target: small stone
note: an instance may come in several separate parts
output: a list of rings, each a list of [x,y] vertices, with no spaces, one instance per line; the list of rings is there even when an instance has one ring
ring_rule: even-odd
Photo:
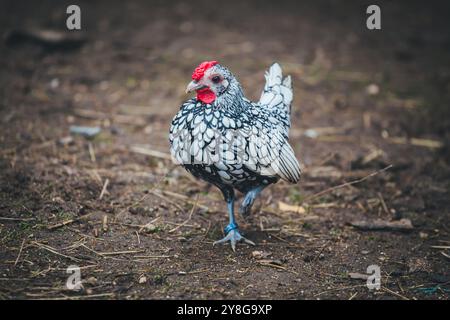
[[[133,215],[140,215],[144,216],[151,215],[155,210],[154,208],[146,207],[141,207],[137,206],[139,207],[130,207],[128,211]]]
[[[305,129],[304,135],[309,138],[314,139],[318,137],[319,135],[319,134],[316,130],[312,129],[307,129],[306,131]]]
[[[266,258],[271,255],[271,253],[267,253],[262,251],[253,251],[252,253],[252,257],[259,260],[260,259]]]
[[[58,144],[64,146],[72,144],[74,141],[73,137],[71,136],[65,136],[67,137],[63,137],[58,140]]]
[[[372,95],[376,95],[378,94],[380,90],[378,85],[374,84],[371,84],[367,86],[366,89],[367,94]]]
[[[146,275],[145,277],[144,275],[140,277],[138,281],[140,283],[138,284],[143,284],[147,282],[147,280]]]
[[[91,285],[95,285],[97,283],[97,279],[94,277],[89,277],[88,279],[84,281],[86,283]]]
[[[146,226],[145,224],[144,231],[148,233],[153,233],[157,231],[158,229],[158,227],[156,225],[152,224],[147,224]]]
[[[62,198],[57,196],[58,197],[53,197],[52,200],[52,202],[55,202],[59,204],[64,204],[65,202]]]
[[[70,127],[70,133],[74,134],[78,134],[88,138],[91,138],[97,135],[101,132],[101,128],[99,127],[93,127],[75,126],[74,125]]]
[[[110,130],[111,134],[115,135],[119,135],[123,132],[122,131],[119,127],[112,125],[114,126],[110,126]]]
[[[60,82],[58,78],[55,78],[51,80],[50,85],[51,88],[54,89],[58,88],[60,84]]]
[[[421,239],[427,239],[428,238],[428,234],[424,232],[419,232],[419,235]]]

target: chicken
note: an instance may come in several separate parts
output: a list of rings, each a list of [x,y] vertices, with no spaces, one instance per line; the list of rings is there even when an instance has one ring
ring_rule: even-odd
[[[293,96],[291,79],[289,75],[283,79],[281,67],[275,62],[265,74],[266,82],[259,102],[252,102],[245,97],[240,83],[230,71],[216,61],[205,61],[194,70],[191,82],[187,85],[186,93],[196,91],[196,97],[185,101],[173,119],[169,136],[171,156],[176,163],[180,164],[193,175],[218,187],[221,191],[227,204],[229,219],[229,223],[224,229],[226,236],[213,245],[230,241],[233,251],[240,240],[252,245],[255,244],[240,234],[234,212],[235,190],[239,191],[245,195],[238,212],[245,218],[249,213],[256,198],[264,188],[282,179],[291,183],[298,183],[301,173],[300,166],[288,141],[290,122],[290,108]]]

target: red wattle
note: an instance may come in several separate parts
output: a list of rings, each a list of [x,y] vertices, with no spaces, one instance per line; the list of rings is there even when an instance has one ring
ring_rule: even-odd
[[[204,103],[209,104],[213,102],[216,98],[216,97],[213,91],[208,88],[203,88],[205,89],[198,90],[197,93],[197,99],[203,102]]]

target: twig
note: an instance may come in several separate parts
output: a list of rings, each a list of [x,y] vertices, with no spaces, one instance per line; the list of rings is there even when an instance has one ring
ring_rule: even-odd
[[[83,247],[89,251],[92,252],[97,255],[103,257],[101,258],[110,259],[114,259],[116,260],[127,261],[122,259],[111,257],[108,256],[120,255],[127,254],[141,253],[146,251],[144,250],[132,250],[126,251],[106,252],[99,252],[93,249],[92,249],[85,245],[84,244],[80,244],[81,247]]]
[[[163,195],[159,193],[154,190],[148,192],[160,198],[172,205],[178,209],[182,212],[184,213],[185,212],[183,208],[175,202],[169,199]]]
[[[141,259],[146,259],[163,258],[170,258],[174,256],[162,255],[156,255],[154,256],[135,256],[132,258]]]
[[[181,275],[196,274],[206,272],[211,270],[208,268],[205,269],[203,269],[191,271],[180,271],[177,273]]]
[[[372,173],[360,179],[355,180],[350,182],[348,182],[329,188],[317,193],[305,198],[303,202],[319,197],[323,195],[331,192],[338,189],[356,184],[360,183],[374,176],[386,171],[394,166],[392,164],[382,169]]]
[[[348,300],[353,300],[356,296],[358,293],[359,292],[355,292],[354,294],[350,296]]]
[[[96,162],[96,157],[94,148],[91,142],[88,143],[88,148],[90,156],[91,161],[94,163]]]
[[[139,233],[138,231],[135,231],[137,237],[138,245],[139,247],[141,243]]]
[[[137,205],[142,202],[149,196],[151,191],[155,190],[168,175],[170,174],[174,167],[172,167],[151,189],[148,194],[146,194],[137,201],[130,206],[127,207],[119,212],[115,217],[116,220],[119,217],[131,208]]]
[[[15,261],[14,266],[16,266],[18,262],[22,252],[26,239],[24,238],[21,245],[18,255]]]
[[[441,141],[426,139],[417,138],[413,138],[409,139],[405,137],[392,137],[387,139],[390,142],[396,144],[404,144],[408,145],[408,144],[421,147],[425,147],[433,149],[440,148],[444,145]]]
[[[390,213],[383,197],[381,193],[378,193],[378,196],[379,198],[384,211],[386,214],[390,214]]]
[[[58,228],[75,222],[79,220],[80,219],[70,219],[65,221],[61,222],[63,223],[54,224],[56,225],[47,226],[48,231],[49,230],[53,230]]]
[[[64,221],[63,222],[48,226],[47,227],[48,230],[52,230],[65,226],[69,224],[71,224],[75,222],[81,221],[81,220],[85,219],[91,215],[92,214],[87,214],[83,216],[75,219],[71,219]]]
[[[192,216],[193,213],[197,206],[197,204],[199,196],[197,194],[196,200],[190,212],[188,219],[186,220],[182,223],[176,227],[170,230],[169,229],[169,233],[171,233],[177,230],[181,227],[185,225],[191,220]]]
[[[90,248],[84,244],[80,244],[80,247],[83,247],[89,251],[92,252],[97,255],[104,257],[103,255],[95,250]]]
[[[148,226],[152,224],[160,219],[160,217],[156,217],[156,218],[147,223],[148,224],[142,225],[129,225],[131,226],[138,227],[140,228],[138,232],[139,233]]]
[[[360,221],[356,221],[350,222],[350,225],[358,229],[363,230],[374,230],[385,231],[383,230],[392,231],[404,231],[406,232],[415,229],[410,220],[406,218],[401,219],[396,221],[386,221],[378,219],[371,221],[364,220]]]
[[[101,238],[86,234],[77,229],[71,227],[67,227],[67,230],[69,230],[78,234],[81,235],[86,238],[95,239],[97,241],[105,241],[105,239]]]
[[[262,266],[266,266],[282,270],[293,273],[294,274],[298,275],[298,273],[296,271],[290,270],[285,267],[272,263],[258,262],[258,264]]]
[[[448,259],[450,259],[450,255],[446,254],[445,252],[441,251],[440,253],[445,257]]]
[[[317,204],[309,205],[310,208],[326,208],[339,207],[339,204],[336,202],[331,202],[329,203],[321,203]]]
[[[102,199],[104,195],[107,190],[107,187],[109,183],[109,179],[106,179],[100,194],[99,199],[100,200]]]
[[[314,295],[314,297],[316,297],[328,292],[334,291],[338,291],[342,290],[351,289],[362,287],[364,287],[368,285],[366,284],[360,284],[362,285],[346,286],[347,287],[334,288],[326,290]]]
[[[34,218],[16,218],[4,217],[0,217],[0,220],[4,220],[17,221],[32,221],[37,219]]]
[[[106,256],[116,255],[129,254],[145,252],[145,250],[128,250],[130,251],[125,251],[107,252],[97,252],[99,255]]]
[[[172,196],[173,197],[178,198],[190,204],[194,204],[196,202],[191,200],[190,199],[190,198],[184,195],[180,194],[170,191],[165,190],[161,190],[162,193],[168,196]],[[209,211],[209,207],[208,206],[197,203],[197,207],[201,208],[207,211]]]
[[[398,293],[391,290],[386,287],[382,287],[381,289],[386,292],[392,294],[405,300],[410,300],[410,299]]]
[[[298,248],[302,248],[303,250],[304,246],[301,245],[287,240],[274,234],[275,233],[269,233],[270,235],[271,236],[279,240],[288,244],[292,247]]]
[[[54,297],[47,297],[35,294],[26,293],[26,295],[32,297],[36,297],[41,296],[41,298],[34,298],[37,300],[72,300],[89,299],[101,297],[114,297],[116,293],[104,293],[88,295],[78,296],[74,296]]]
[[[195,227],[197,225],[189,224],[179,223],[168,221],[164,221],[164,223],[177,226]]]
[[[204,241],[206,238],[210,230],[211,225],[211,221],[208,220],[208,226],[203,236],[201,241]]]
[[[47,245],[45,245],[41,243],[34,241],[31,243],[35,245],[38,247],[48,251],[52,253],[66,258],[75,261],[81,261],[80,259],[73,257],[60,253],[53,248]]]
[[[138,146],[131,146],[130,149],[132,152],[150,156],[168,160],[170,160],[172,159],[170,154],[159,151],[146,148]]]
[[[108,216],[105,214],[103,217],[102,224],[102,228],[104,232],[107,232],[108,228]]]

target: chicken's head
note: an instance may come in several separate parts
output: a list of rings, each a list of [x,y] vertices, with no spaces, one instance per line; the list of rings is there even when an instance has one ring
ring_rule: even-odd
[[[186,93],[196,91],[197,95],[197,99],[207,104],[214,102],[216,98],[225,93],[230,83],[232,75],[225,67],[219,65],[217,61],[204,61],[195,69],[192,75],[192,80],[186,88]]]

